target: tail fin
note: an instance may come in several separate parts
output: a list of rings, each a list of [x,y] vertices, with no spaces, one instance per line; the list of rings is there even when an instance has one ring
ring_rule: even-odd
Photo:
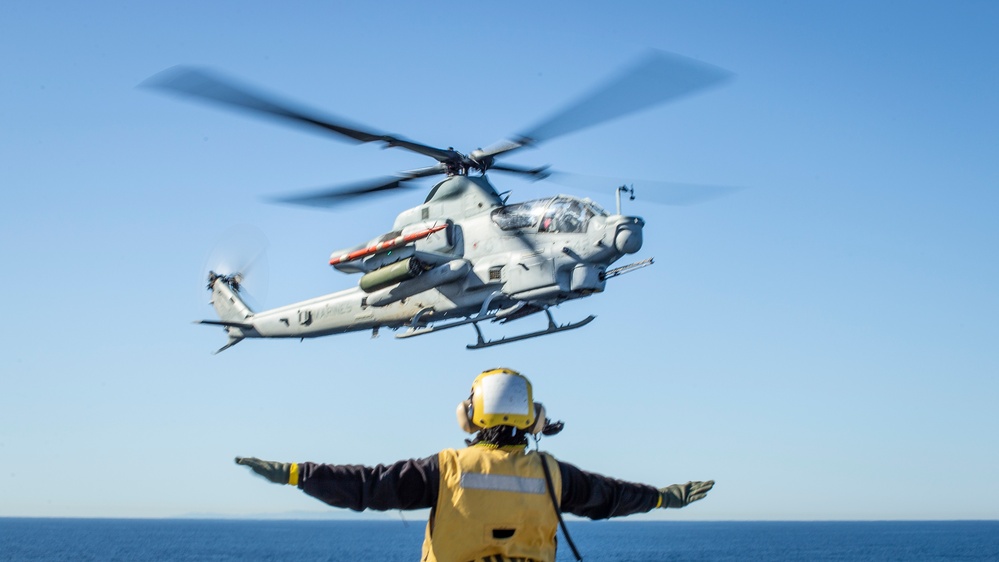
[[[210,271],[208,287],[212,292],[212,298],[211,302],[221,321],[203,321],[199,323],[223,326],[229,337],[228,343],[214,353],[219,353],[241,341],[246,337],[248,332],[253,330],[252,320],[253,312],[240,297],[238,293],[240,278],[239,274],[227,275],[220,275]]]

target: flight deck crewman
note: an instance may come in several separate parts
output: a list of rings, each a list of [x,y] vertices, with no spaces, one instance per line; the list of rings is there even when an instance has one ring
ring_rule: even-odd
[[[460,562],[509,559],[554,562],[559,510],[595,520],[644,512],[657,508],[681,508],[704,497],[715,482],[689,482],[661,488],[619,480],[581,470],[546,453],[527,451],[527,434],[558,432],[562,424],[548,424],[543,406],[533,401],[531,383],[522,374],[503,368],[485,371],[474,380],[469,399],[457,405],[458,424],[469,433],[478,433],[465,449],[447,449],[424,459],[413,459],[375,467],[310,463],[286,463],[239,457],[235,460],[272,482],[293,485],[330,505],[356,510],[373,509],[378,510],[431,508],[423,546],[423,561]]]

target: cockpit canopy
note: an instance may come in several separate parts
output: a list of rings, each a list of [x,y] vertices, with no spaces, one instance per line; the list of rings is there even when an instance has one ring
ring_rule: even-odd
[[[534,200],[502,207],[492,212],[492,220],[503,230],[535,230],[539,232],[562,233],[581,233],[586,231],[587,224],[593,216],[606,216],[607,212],[595,203],[587,199],[579,199],[561,195],[556,197]]]

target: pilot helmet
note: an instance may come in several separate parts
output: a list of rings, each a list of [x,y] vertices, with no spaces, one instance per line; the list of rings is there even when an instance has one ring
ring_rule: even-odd
[[[545,425],[545,411],[543,405],[533,400],[531,383],[525,376],[511,369],[505,368],[497,368],[482,372],[473,382],[470,397],[458,405],[456,413],[459,426],[469,434],[485,429],[500,426],[511,426],[528,433],[535,434],[541,432]]]

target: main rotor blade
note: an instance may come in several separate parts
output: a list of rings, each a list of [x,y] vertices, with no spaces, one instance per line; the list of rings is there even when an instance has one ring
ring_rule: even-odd
[[[554,171],[550,171],[545,179],[559,185],[591,191],[597,191],[609,194],[614,193],[618,186],[625,184],[634,190],[635,198],[640,201],[648,201],[664,205],[679,206],[698,204],[709,200],[734,194],[746,188],[743,187],[637,179],[607,178]]]
[[[525,146],[532,145],[612,120],[719,85],[731,77],[731,72],[687,57],[660,51],[651,51],[626,70],[564,108],[522,133],[514,140],[501,142],[481,152],[486,157],[499,155]]]
[[[310,110],[293,108],[290,102],[278,101],[276,97],[256,92],[251,88],[205,70],[181,66],[177,66],[161,72],[143,82],[141,86],[162,90],[177,95],[185,96],[212,102],[258,114],[262,114],[301,125],[315,127],[361,143],[382,142],[388,147],[398,147],[431,157],[442,163],[461,157],[454,151],[439,149],[376,131],[363,129],[339,118],[324,117]]]
[[[536,181],[546,179],[549,175],[548,166],[544,166],[532,168],[528,168],[506,164],[499,163],[492,165],[489,169],[492,171],[500,171],[529,176],[530,181]]]
[[[417,179],[446,172],[446,165],[440,164],[435,166],[402,172],[392,176],[378,178],[335,188],[323,189],[297,195],[287,196],[271,199],[276,202],[317,207],[328,207],[347,202],[353,199],[400,188],[408,187],[407,183]]]

